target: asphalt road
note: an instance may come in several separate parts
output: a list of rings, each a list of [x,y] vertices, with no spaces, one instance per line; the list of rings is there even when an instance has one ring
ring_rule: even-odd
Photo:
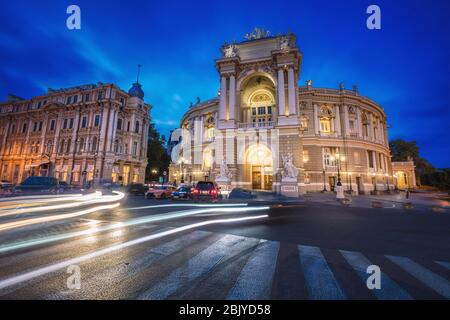
[[[427,211],[352,208],[316,203],[288,203],[216,204],[147,200],[142,197],[130,197],[119,200],[112,198],[60,199],[60,203],[39,199],[0,202],[0,299],[450,299],[450,214]],[[366,283],[368,277],[367,268],[370,264],[379,266],[381,273],[381,289],[368,290]],[[80,279],[80,289],[70,287],[74,279]]]

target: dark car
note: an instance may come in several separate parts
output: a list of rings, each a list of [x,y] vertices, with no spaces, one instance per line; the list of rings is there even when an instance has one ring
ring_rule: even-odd
[[[230,193],[228,198],[231,199],[253,199],[257,197],[249,190],[241,188],[234,188]]]
[[[199,200],[208,200],[215,201],[222,197],[221,196],[219,190],[219,189],[213,182],[209,181],[199,181],[193,190],[193,199],[198,201]]]
[[[59,185],[59,181],[55,178],[51,177],[31,176],[26,179],[20,184],[14,188],[14,193],[35,194],[47,193],[48,194],[57,194],[64,191],[64,188]]]
[[[134,184],[130,184],[127,188],[127,192],[132,195],[145,195],[149,188],[144,185],[139,183],[132,183]]]
[[[172,193],[172,199],[175,200],[187,200],[192,199],[193,194],[192,192],[192,188],[187,186],[181,186],[173,192]]]

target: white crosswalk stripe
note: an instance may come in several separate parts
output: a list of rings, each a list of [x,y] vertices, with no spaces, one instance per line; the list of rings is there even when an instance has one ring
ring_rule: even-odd
[[[263,300],[270,299],[271,288],[273,277],[275,271],[280,243],[277,242],[261,240],[261,242],[254,251],[241,272],[235,284],[230,291],[226,298],[230,300]]]
[[[249,238],[231,235],[226,235],[204,250],[170,273],[167,277],[147,291],[140,295],[137,299],[165,299],[176,292],[182,285],[197,279],[208,272],[230,255],[236,251],[241,251],[246,249],[257,243],[257,240]]]
[[[381,271],[381,289],[375,289],[371,291],[376,295],[378,299],[383,300],[409,300],[413,299],[410,295],[387,275]],[[353,268],[365,283],[370,275],[367,272],[367,268],[371,265],[373,265],[364,255],[358,252],[355,252],[340,250],[341,253],[346,260]]]
[[[426,268],[420,265],[408,258],[404,257],[390,256],[388,254],[387,258],[413,276],[420,281],[440,294],[450,300],[450,284],[447,280],[440,276],[432,272]]]
[[[335,278],[319,248],[310,246],[299,245],[298,248],[300,257],[300,261],[303,269],[307,288],[310,299],[317,300],[342,300],[347,298]]]

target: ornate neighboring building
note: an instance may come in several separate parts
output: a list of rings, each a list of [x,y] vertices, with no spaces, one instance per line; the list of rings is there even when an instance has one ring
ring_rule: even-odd
[[[127,93],[113,84],[100,83],[56,90],[49,89],[47,94],[27,100],[10,95],[7,102],[0,104],[0,179],[19,183],[30,175],[53,176],[72,184],[79,185],[88,182],[96,183],[113,181],[126,185],[132,182],[144,182],[147,159],[147,136],[151,106],[144,102],[144,93],[138,80]]]
[[[222,57],[215,61],[220,81],[220,90],[217,98],[195,104],[186,112],[181,121],[182,134],[173,138],[191,146],[190,150],[181,146],[174,149],[169,179],[193,182],[206,179],[216,180],[225,165],[230,173],[230,186],[251,189],[262,189],[295,194],[311,191],[334,190],[339,176],[346,191],[365,193],[393,188],[394,183],[388,139],[387,119],[384,109],[372,100],[359,94],[356,85],[350,91],[341,83],[338,89],[314,88],[312,81],[307,81],[305,86],[298,86],[303,55],[296,44],[296,36],[292,34],[273,36],[258,28],[243,42],[223,45]]]

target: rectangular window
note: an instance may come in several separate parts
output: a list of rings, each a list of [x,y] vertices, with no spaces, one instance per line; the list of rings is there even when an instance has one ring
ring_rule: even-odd
[[[85,116],[82,117],[81,128],[86,128],[87,124],[87,117]]]
[[[374,168],[373,155],[373,151],[367,151],[368,159],[369,168],[373,168],[372,169]]]
[[[55,130],[56,120],[52,119],[50,125],[50,129],[51,131]]]
[[[252,108],[252,115],[256,115],[256,108]]]
[[[266,112],[265,107],[258,107],[258,115],[262,115],[266,114]]]
[[[67,104],[71,104],[71,98],[73,97],[69,96],[67,98]]]
[[[120,102],[123,107],[125,103],[125,99],[124,98],[120,98]]]
[[[78,96],[76,95],[74,96],[73,97],[73,103],[77,103],[78,99]]]
[[[42,131],[43,122],[42,121],[40,122],[39,123],[38,129],[39,127],[38,131]]]
[[[328,147],[327,147],[323,149],[324,160],[324,164],[326,167],[329,166],[336,166],[336,162],[334,156],[337,152],[336,153],[337,149],[336,148]]]
[[[140,124],[139,121],[136,121],[135,124],[135,133],[139,133],[140,128]]]
[[[137,148],[138,144],[137,142],[133,142],[133,148],[132,152],[133,156],[136,156],[137,154]]]
[[[271,115],[272,113],[272,108],[273,107],[269,106],[267,108],[267,113]]]
[[[38,123],[36,122],[34,122],[33,127],[33,132],[36,132],[37,130]]]
[[[64,119],[63,122],[63,129],[67,129],[68,119]]]
[[[103,91],[99,91],[97,96],[97,100],[102,100],[103,98]]]
[[[26,133],[27,129],[27,125],[28,124],[24,123],[22,129],[22,133]]]
[[[74,119],[72,118],[70,118],[69,123],[69,128],[72,129],[73,127]]]
[[[355,124],[354,120],[349,120],[349,128],[352,133],[355,129]]]
[[[122,130],[122,119],[119,118],[117,124],[117,130]]]
[[[90,97],[90,95],[89,94],[85,94],[84,97],[84,101],[87,102],[89,101]]]
[[[331,120],[328,118],[321,118],[320,121],[320,126],[321,132],[326,133],[330,133],[331,131]]]
[[[100,115],[95,115],[94,125],[95,127],[99,127],[100,125]]]
[[[128,121],[127,124],[127,130],[129,133],[130,129],[130,121]]]

